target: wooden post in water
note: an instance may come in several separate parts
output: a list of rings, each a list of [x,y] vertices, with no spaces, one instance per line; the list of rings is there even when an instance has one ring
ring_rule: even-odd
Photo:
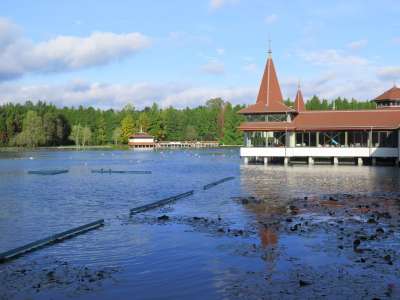
[[[130,213],[131,215],[147,211],[173,202],[179,199],[187,197],[193,195],[194,191],[195,190],[192,190],[187,192],[170,197],[161,200],[145,205],[130,209]]]
[[[28,252],[31,252],[43,247],[51,244],[60,242],[68,238],[70,238],[76,235],[85,233],[86,232],[100,227],[104,225],[104,221],[105,220],[101,219],[63,232],[62,232],[34,242],[25,245],[2,253],[0,253],[0,263],[13,259]]]
[[[205,190],[210,189],[210,188],[223,183],[227,181],[233,180],[236,177],[227,177],[225,178],[224,178],[220,180],[214,182],[203,186],[203,190]]]

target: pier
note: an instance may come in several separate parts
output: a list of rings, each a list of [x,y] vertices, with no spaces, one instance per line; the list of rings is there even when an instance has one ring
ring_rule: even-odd
[[[185,149],[192,148],[196,149],[203,148],[215,148],[219,147],[219,142],[217,141],[164,141],[162,142],[157,142],[155,146],[156,148],[163,149]]]

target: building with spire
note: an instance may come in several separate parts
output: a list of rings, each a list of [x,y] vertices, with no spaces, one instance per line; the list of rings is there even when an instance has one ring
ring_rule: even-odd
[[[399,131],[400,127],[400,88],[395,86],[373,100],[377,104],[377,109],[350,111],[333,110],[327,111],[307,111],[304,102],[300,86],[298,88],[293,107],[285,105],[272,57],[270,50],[259,90],[256,103],[243,109],[239,113],[245,116],[246,121],[240,125],[239,129],[244,132],[244,146],[240,150],[240,154],[245,163],[256,162],[281,162],[285,164],[303,162],[311,164],[318,163],[329,163],[338,164],[342,163],[367,164],[374,164],[381,161],[398,163],[400,156]]]

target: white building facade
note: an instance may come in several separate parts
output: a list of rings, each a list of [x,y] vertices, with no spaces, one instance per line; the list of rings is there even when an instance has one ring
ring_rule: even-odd
[[[306,111],[301,91],[298,89],[293,107],[288,107],[284,103],[272,58],[270,54],[266,65],[256,103],[243,109],[239,113],[245,116],[246,121],[238,128],[244,132],[244,146],[240,150],[240,154],[245,163],[260,162],[267,164],[271,162],[281,162],[285,164],[296,163],[327,163],[338,164],[342,163],[367,164],[376,164],[377,162],[394,163],[398,164],[400,156],[399,132],[400,124],[400,89],[395,86],[373,100],[377,103],[377,109],[350,111],[340,111],[336,110],[324,111]]]

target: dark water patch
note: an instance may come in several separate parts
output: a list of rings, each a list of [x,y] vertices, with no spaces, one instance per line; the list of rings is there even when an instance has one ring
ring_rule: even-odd
[[[67,261],[52,260],[48,258],[39,263],[35,261],[9,264],[1,268],[0,275],[1,288],[0,291],[0,299],[40,298],[46,298],[53,294],[61,293],[70,297],[74,297],[101,289],[105,283],[115,281],[115,273],[119,271],[116,267],[96,268],[71,264]]]
[[[175,224],[186,225],[192,229],[186,231],[205,233],[215,236],[240,237],[247,238],[256,234],[257,232],[248,228],[236,228],[234,223],[225,220],[220,217],[214,218],[198,216],[178,216],[162,214],[163,215],[139,215],[127,221],[123,222],[124,225],[131,224],[163,225],[170,225]]]

